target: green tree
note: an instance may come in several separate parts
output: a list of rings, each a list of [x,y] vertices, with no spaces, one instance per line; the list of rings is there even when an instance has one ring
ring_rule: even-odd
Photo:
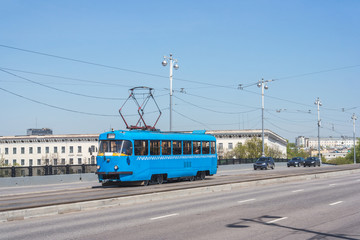
[[[287,148],[287,158],[292,159],[290,158],[297,157],[301,157],[306,158],[310,156],[309,152],[306,152],[305,150],[297,148],[295,145],[295,143],[289,143],[288,141]]]
[[[234,158],[258,158],[261,156],[262,152],[262,140],[258,138],[254,137],[254,138],[246,140],[245,144],[239,143],[237,144],[235,148],[231,151],[225,154],[225,158],[229,158],[227,159]],[[270,156],[274,158],[279,158],[284,157],[280,150],[278,149],[268,147],[265,143],[264,149],[265,147],[265,154],[266,156]]]
[[[351,150],[345,157],[345,158],[349,163],[353,163],[354,161],[354,148],[351,148]],[[360,163],[360,142],[359,140],[356,146],[355,145],[356,149],[356,163]]]

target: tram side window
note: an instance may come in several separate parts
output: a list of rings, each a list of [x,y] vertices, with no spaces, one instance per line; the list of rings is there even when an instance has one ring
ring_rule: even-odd
[[[192,151],[191,144],[192,144],[191,141],[184,141],[183,144],[183,154],[186,155],[192,154],[192,153],[191,149]]]
[[[161,145],[162,151],[162,155],[171,155],[171,141],[162,141]]]
[[[205,141],[207,142],[203,141],[202,144],[202,154],[209,154],[210,152],[210,146],[209,142]]]
[[[160,155],[160,141],[158,140],[151,140],[150,143],[150,155]]]
[[[201,154],[201,142],[199,141],[193,141],[193,154]]]
[[[148,155],[148,141],[146,140],[135,140],[134,143],[135,155]]]
[[[210,143],[211,150],[211,154],[215,154],[216,152],[215,143],[216,142],[212,141]]]
[[[100,153],[109,152],[109,142],[107,141],[101,141],[100,144],[99,151]]]
[[[173,155],[181,155],[182,153],[182,142],[180,141],[173,141]]]

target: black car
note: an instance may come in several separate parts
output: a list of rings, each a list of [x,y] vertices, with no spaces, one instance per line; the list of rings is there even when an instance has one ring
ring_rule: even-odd
[[[271,157],[260,157],[254,164],[254,170],[261,169],[271,169],[269,168],[273,169],[275,168],[275,164],[273,158]]]
[[[299,167],[304,165],[304,160],[305,162],[304,158],[300,157],[295,157],[291,159],[290,159],[287,164],[288,167],[292,166],[297,167],[295,166]]]
[[[320,168],[321,163],[319,158],[317,157],[308,157],[304,162],[304,167],[309,166],[309,167],[311,166],[315,166],[313,167],[319,166]]]

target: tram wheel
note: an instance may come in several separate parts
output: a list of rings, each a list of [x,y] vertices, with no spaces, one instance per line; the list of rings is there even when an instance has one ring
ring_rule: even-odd
[[[200,180],[204,180],[206,176],[205,173],[205,171],[201,171],[200,174]]]
[[[145,180],[144,182],[143,180],[143,186],[148,186],[150,182],[149,180]]]
[[[195,176],[191,176],[190,178],[189,176],[189,181],[192,181],[190,182],[195,181]]]
[[[156,183],[158,184],[162,184],[163,182],[163,175],[160,174],[156,176]]]

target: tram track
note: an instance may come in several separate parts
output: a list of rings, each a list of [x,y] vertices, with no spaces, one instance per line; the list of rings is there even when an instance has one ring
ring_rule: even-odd
[[[344,171],[359,169],[359,165],[344,165],[340,166],[332,166],[320,168],[296,168],[279,170],[257,171],[244,172],[234,175],[211,176],[202,181],[196,181],[192,182],[186,181],[176,182],[159,185],[141,186],[123,187],[115,186],[84,188],[60,190],[53,190],[45,192],[35,193],[28,193],[5,196],[0,196],[0,213],[21,210],[54,206],[64,204],[71,204],[91,201],[121,198],[158,193],[163,193],[182,190],[223,185],[258,181],[310,175]]]

